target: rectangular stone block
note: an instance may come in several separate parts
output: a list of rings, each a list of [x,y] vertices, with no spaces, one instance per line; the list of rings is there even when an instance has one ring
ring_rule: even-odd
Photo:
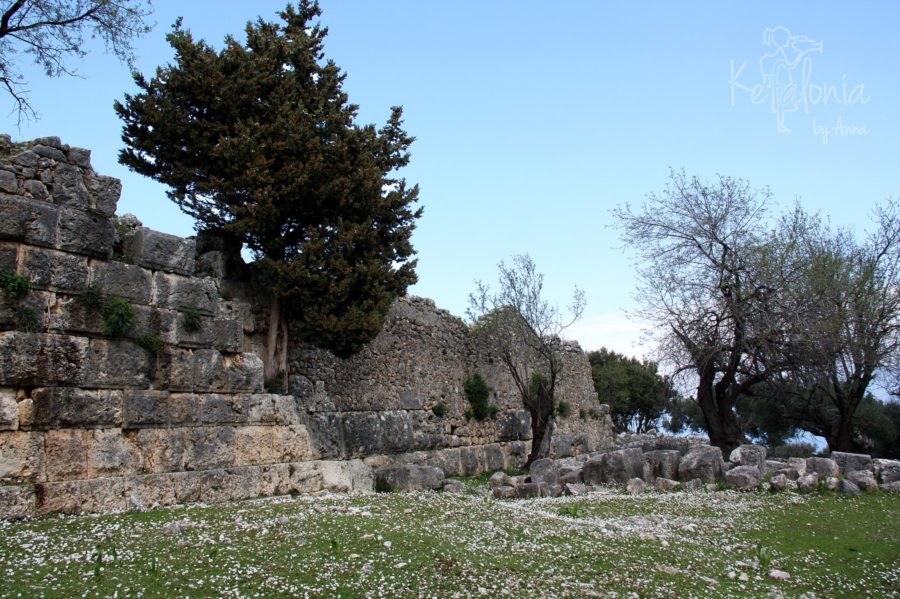
[[[92,197],[92,206],[94,210],[105,216],[109,217],[114,216],[121,193],[122,185],[120,180],[112,177],[94,174],[87,183],[87,185]]]
[[[266,394],[251,394],[242,396],[247,410],[247,420],[248,424],[276,424],[275,405],[272,395]]]
[[[132,303],[146,305],[150,304],[152,289],[152,276],[150,272],[139,266],[114,261],[94,262],[91,269],[92,273],[92,281],[100,285],[106,295],[114,297],[121,297]]]
[[[154,291],[153,300],[156,305],[183,311],[195,309],[205,316],[214,316],[218,299],[218,291],[214,279],[208,278],[193,278],[172,274],[157,272],[154,277]]]
[[[235,433],[233,427],[199,427],[182,430],[184,470],[206,470],[218,468],[233,467],[235,458],[234,453],[234,443]]]
[[[150,357],[147,352],[132,342],[124,339],[91,339],[85,357],[83,369],[83,386],[89,388],[107,388],[111,387],[140,389],[149,387]]]
[[[244,351],[243,330],[240,322],[233,320],[214,319],[210,321],[212,347],[222,352],[238,353]]]
[[[176,501],[180,503],[198,502],[201,498],[202,481],[206,473],[202,472],[181,472],[171,475],[174,481]]]
[[[319,492],[324,489],[324,483],[322,471],[315,462],[302,462],[289,464],[290,484],[290,492],[303,495],[307,495]]]
[[[32,290],[22,299],[12,299],[0,293],[0,330],[19,330],[23,332],[43,332],[47,330],[49,324],[48,315],[50,299],[52,295],[50,292]]]
[[[123,434],[126,442],[131,446],[138,457],[137,472],[142,474],[153,473],[168,473],[183,470],[183,431],[179,429],[137,429],[124,431]]]
[[[16,431],[19,427],[19,409],[16,390],[12,388],[0,388],[0,431]]]
[[[80,503],[79,512],[83,514],[103,512],[120,512],[137,507],[128,502],[126,496],[126,480],[122,478],[98,478],[100,479],[78,481],[78,495]]]
[[[166,346],[156,355],[156,367],[154,373],[154,384],[156,388],[168,389],[173,392],[192,392],[195,388],[194,374],[195,368],[193,351],[170,346]]]
[[[57,164],[53,172],[52,184],[50,189],[54,203],[80,210],[88,210],[92,209],[91,195],[84,181],[81,169],[76,166],[65,163]]]
[[[81,481],[69,481],[67,482],[55,482],[39,483],[35,485],[36,510],[39,515],[56,514],[67,514],[72,515],[81,513],[80,489]]]
[[[293,396],[272,394],[271,398],[274,405],[275,414],[275,423],[286,425],[303,423],[300,414],[300,408],[297,401]],[[333,418],[337,418],[338,428],[339,426],[339,416],[335,414],[331,414]]]
[[[15,520],[32,517],[36,515],[36,495],[33,485],[20,485],[18,486],[6,486],[0,487],[0,518],[10,520]]]
[[[17,244],[0,242],[0,272],[17,272],[17,258],[18,248]]]
[[[8,484],[13,483],[36,482],[45,480],[44,455],[44,434],[35,432],[1,432],[0,437],[0,483]]]
[[[264,391],[264,367],[262,359],[254,353],[245,353],[236,355],[223,355],[225,365],[228,390],[233,393],[254,393]]]
[[[199,397],[190,393],[172,393],[169,398],[169,412],[170,424],[173,426],[189,426],[198,424],[200,421],[200,405]]]
[[[93,335],[103,335],[105,330],[103,318],[99,309],[85,306],[78,295],[69,295],[55,294],[53,303],[49,307],[49,328],[55,332],[64,333],[87,333]]]
[[[88,277],[88,262],[86,257],[43,248],[25,246],[22,251],[20,273],[31,281],[32,288],[59,291],[70,293],[78,293],[87,285]]]
[[[175,345],[177,341],[176,330],[178,313],[172,310],[148,306],[134,305],[135,322],[133,332],[127,337],[135,339],[141,335],[156,335],[163,343]]]
[[[198,349],[193,351],[194,361],[194,390],[198,392],[223,392],[228,390],[229,377],[222,354],[215,350],[209,349]]]
[[[50,203],[0,193],[0,212],[3,216],[0,220],[0,239],[5,239],[24,242],[45,247],[53,247],[56,243],[58,232],[60,208]]]
[[[173,505],[177,502],[176,495],[176,481],[172,475],[164,474],[153,474],[132,477],[127,479],[125,483],[125,493],[130,509],[154,509],[164,506]]]
[[[142,462],[141,457],[134,444],[129,443],[122,429],[115,428],[90,431],[87,437],[87,469],[89,478],[130,476],[138,473]]]
[[[123,427],[128,428],[138,428],[164,426],[169,423],[169,393],[165,391],[139,390],[125,390],[123,401]]]
[[[280,426],[272,426],[273,449],[275,461],[283,463],[288,462],[296,462],[312,460],[319,457],[318,453],[314,448],[306,427],[302,425]]]
[[[0,385],[30,387],[49,385],[76,386],[82,381],[85,356],[87,352],[88,340],[84,338],[40,333],[27,333],[16,331],[0,332]]]
[[[83,211],[65,207],[60,210],[58,226],[58,237],[56,247],[61,250],[96,257],[107,259],[112,255],[112,249],[115,237],[115,229],[109,218],[96,213]]]
[[[243,426],[235,428],[235,465],[239,466],[256,465],[264,465],[293,460],[281,460],[274,450],[274,427],[268,426]]]
[[[200,413],[201,423],[206,424],[239,424],[247,422],[247,407],[245,403],[245,396],[237,395],[207,394],[199,396]]]
[[[31,395],[33,406],[33,419],[32,426],[39,429],[56,428],[116,427],[122,425],[122,390],[97,390],[91,391],[74,388],[44,387],[34,389]]]
[[[290,466],[287,464],[276,464],[267,466],[260,466],[259,470],[260,474],[258,494],[263,497],[289,494],[291,489],[290,480]]]
[[[134,257],[136,263],[147,268],[186,275],[194,274],[195,256],[195,240],[182,238],[148,229],[144,227],[139,227],[130,241],[126,253]]]
[[[201,500],[207,503],[218,503],[241,500],[255,497],[259,487],[259,469],[251,467],[233,468],[204,474],[202,479]]]
[[[50,430],[45,433],[45,465],[48,481],[60,481],[87,478],[87,438],[90,433],[88,431],[72,429],[62,429],[60,430]]]

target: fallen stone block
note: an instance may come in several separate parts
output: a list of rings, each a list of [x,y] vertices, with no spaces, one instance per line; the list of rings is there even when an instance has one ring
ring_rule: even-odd
[[[807,473],[815,473],[823,477],[836,477],[840,472],[838,464],[832,459],[821,457],[811,457],[806,459]]]
[[[832,452],[830,458],[837,463],[840,473],[846,475],[853,471],[872,470],[872,460],[871,455],[842,452]]]
[[[678,471],[680,480],[687,481],[698,479],[703,483],[714,482],[722,472],[724,463],[722,457],[721,450],[717,447],[700,445],[693,448],[680,460]]]
[[[441,488],[444,482],[444,473],[436,467],[407,464],[400,464],[379,469],[375,471],[375,490],[380,492],[391,491],[401,491],[436,490]]]
[[[727,487],[745,490],[752,490],[757,488],[761,481],[761,476],[759,467],[752,465],[737,466],[725,473],[725,483]]]

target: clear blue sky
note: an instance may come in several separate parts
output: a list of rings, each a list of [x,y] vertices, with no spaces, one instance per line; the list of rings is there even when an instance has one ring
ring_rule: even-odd
[[[361,108],[361,122],[383,122],[393,104],[405,106],[407,130],[417,137],[406,179],[420,184],[425,213],[414,236],[420,281],[410,292],[433,298],[440,306],[462,315],[475,279],[493,280],[498,260],[528,251],[546,275],[548,295],[565,305],[573,284],[585,289],[588,303],[584,320],[572,334],[589,350],[605,345],[630,353],[644,353],[637,343],[639,325],[627,321],[623,313],[634,305],[632,268],[610,225],[609,209],[620,202],[639,202],[649,192],[663,188],[670,166],[707,178],[719,173],[747,178],[755,187],[769,186],[781,207],[799,201],[861,231],[873,204],[900,191],[900,44],[898,3],[658,2],[452,2],[323,0],[323,23],[331,29],[325,52],[348,73],[346,91]],[[114,100],[135,89],[126,68],[96,49],[77,65],[84,78],[47,80],[33,68],[27,71],[39,120],[16,129],[15,118],[4,110],[4,128],[18,139],[58,134],[66,143],[91,148],[96,171],[123,179],[124,190],[119,212],[134,212],[149,227],[181,235],[192,233],[192,222],[167,201],[162,187],[117,165],[121,126],[111,107]],[[260,15],[271,20],[284,1],[155,1],[155,29],[138,43],[138,68],[147,75],[173,56],[163,37],[179,14],[194,34],[219,47],[228,32],[240,37],[246,22]],[[764,76],[778,64],[789,65],[775,81],[807,82],[802,103],[776,105],[789,132],[781,132]],[[827,141],[815,126],[829,128]]]

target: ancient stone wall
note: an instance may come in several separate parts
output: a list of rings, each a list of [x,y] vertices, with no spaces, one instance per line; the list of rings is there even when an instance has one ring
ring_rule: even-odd
[[[77,513],[198,501],[212,502],[294,492],[372,490],[372,468],[397,462],[430,463],[450,475],[521,465],[528,450],[531,423],[499,361],[472,339],[464,323],[427,300],[401,297],[393,307],[382,333],[359,354],[347,360],[299,343],[290,348],[289,395],[265,393],[260,350],[265,329],[265,291],[226,272],[237,260],[233,250],[206,239],[184,239],[143,228],[134,218],[114,218],[121,185],[117,180],[95,174],[90,165],[90,152],[47,138],[16,145],[0,136],[0,273],[25,277],[32,288],[22,296],[0,292],[0,516],[17,517],[56,512]],[[578,347],[570,346],[560,396],[569,405],[568,415],[559,418],[553,450],[558,457],[594,450],[611,444],[610,423],[592,388],[588,361]],[[498,417],[480,422],[465,419],[464,382],[474,371],[483,374],[492,388]],[[111,298],[134,318],[123,335],[112,334],[106,319]]]

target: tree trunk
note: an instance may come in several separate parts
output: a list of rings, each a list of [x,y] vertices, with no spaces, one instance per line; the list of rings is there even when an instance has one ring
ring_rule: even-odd
[[[720,448],[726,458],[735,447],[746,442],[734,409],[734,401],[729,401],[727,397],[717,397],[712,376],[702,376],[697,391],[697,401],[702,411],[710,444]]]
[[[553,415],[555,403],[543,385],[540,385],[534,398],[527,404],[531,417],[532,439],[531,450],[524,466],[526,470],[535,461],[548,456],[552,434]]]
[[[273,382],[281,378],[281,384],[278,390],[283,393],[287,391],[287,342],[288,332],[287,323],[281,308],[281,302],[277,295],[273,294],[270,303],[267,338],[264,359],[264,376],[267,387]]]

